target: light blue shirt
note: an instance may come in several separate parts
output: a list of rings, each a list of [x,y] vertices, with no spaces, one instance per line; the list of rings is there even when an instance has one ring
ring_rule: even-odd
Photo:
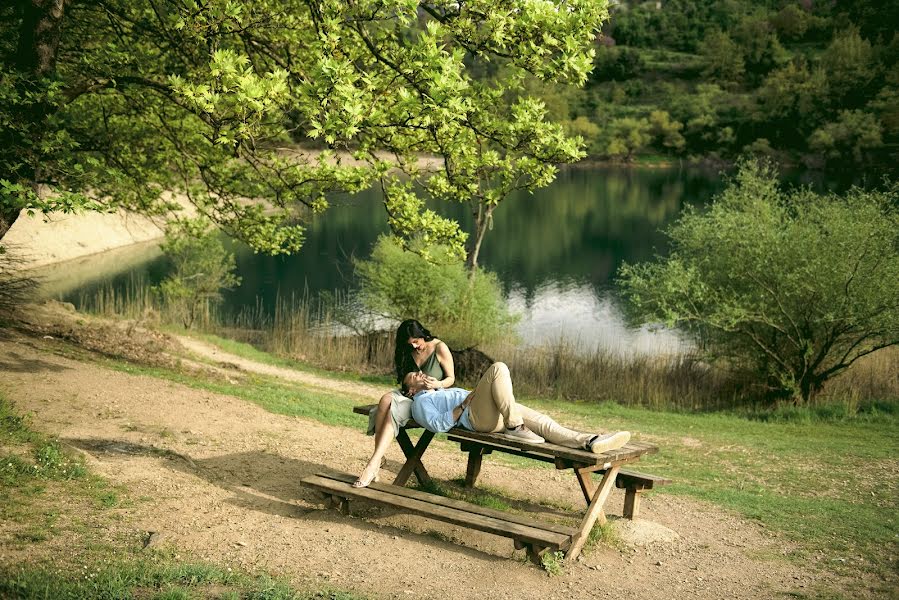
[[[432,432],[446,432],[458,424],[466,429],[473,430],[469,420],[469,408],[465,409],[457,424],[453,417],[453,410],[462,404],[471,391],[460,388],[449,388],[436,390],[423,390],[414,395],[412,407],[412,416],[417,423]]]

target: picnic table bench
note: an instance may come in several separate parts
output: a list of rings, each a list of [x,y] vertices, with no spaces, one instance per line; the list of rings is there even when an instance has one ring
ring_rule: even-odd
[[[367,488],[353,488],[352,483],[357,477],[343,474],[320,473],[301,480],[304,484],[324,492],[333,504],[348,512],[350,498],[363,499],[394,506],[409,512],[511,538],[517,548],[525,548],[530,559],[539,564],[541,555],[547,550],[565,551],[567,561],[577,558],[595,522],[605,523],[604,505],[613,487],[625,489],[624,517],[632,519],[638,517],[640,492],[671,482],[662,477],[620,469],[623,464],[637,460],[645,454],[657,452],[657,446],[641,442],[631,442],[622,447],[599,454],[552,444],[548,442],[537,444],[512,439],[501,434],[474,432],[456,426],[447,433],[448,441],[459,442],[461,451],[468,453],[465,486],[475,486],[484,456],[496,451],[552,463],[557,469],[573,471],[587,505],[586,513],[576,529],[514,515],[410,489],[404,487],[413,473],[421,485],[427,485],[432,481],[421,459],[435,434],[425,429],[414,445],[406,430],[421,427],[412,420],[397,435],[397,441],[407,459],[391,485],[374,483]],[[355,413],[367,416],[377,405],[354,406]],[[603,476],[597,485],[593,478],[593,473]]]

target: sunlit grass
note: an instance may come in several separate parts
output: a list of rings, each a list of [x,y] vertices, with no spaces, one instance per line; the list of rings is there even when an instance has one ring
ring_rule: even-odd
[[[766,421],[748,412],[703,413],[651,410],[608,402],[572,402],[521,395],[519,399],[526,405],[550,414],[560,422],[585,431],[631,430],[636,438],[659,445],[659,453],[642,457],[638,469],[673,478],[674,483],[662,491],[707,501],[756,521],[792,540],[798,546],[797,557],[818,561],[823,568],[848,571],[859,570],[886,575],[893,567],[891,559],[897,549],[899,498],[889,492],[899,486],[895,457],[899,455],[899,403],[881,403],[850,415],[810,409],[773,412]],[[325,424],[364,429],[366,419],[351,412],[352,406],[368,399],[327,394],[271,379],[260,378],[231,385],[156,369],[119,365],[122,370],[159,376],[195,387],[243,398],[276,413],[312,418]],[[506,511],[510,501],[498,490],[481,490],[475,494],[463,494],[465,500]],[[514,468],[534,468],[534,461],[492,456],[485,460],[498,460]],[[450,449],[456,446],[438,439],[437,444]],[[441,487],[439,493],[456,493]]]

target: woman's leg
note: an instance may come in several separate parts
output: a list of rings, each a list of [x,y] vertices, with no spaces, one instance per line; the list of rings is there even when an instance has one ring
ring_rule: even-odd
[[[353,485],[357,487],[366,487],[377,478],[381,463],[392,440],[395,436],[394,428],[391,416],[391,406],[393,399],[393,392],[388,392],[380,399],[376,415],[375,444],[373,453],[362,473]]]

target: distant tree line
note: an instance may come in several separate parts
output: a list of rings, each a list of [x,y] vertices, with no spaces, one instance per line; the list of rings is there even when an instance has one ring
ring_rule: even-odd
[[[594,70],[584,89],[573,89],[535,83],[553,117],[564,123],[569,132],[585,138],[591,156],[624,160],[650,154],[684,157],[732,158],[745,152],[815,168],[855,169],[865,164],[873,173],[895,172],[899,150],[899,38],[894,29],[899,20],[899,3],[864,0],[858,2],[669,0],[661,2],[622,2],[615,7],[598,43]]]

